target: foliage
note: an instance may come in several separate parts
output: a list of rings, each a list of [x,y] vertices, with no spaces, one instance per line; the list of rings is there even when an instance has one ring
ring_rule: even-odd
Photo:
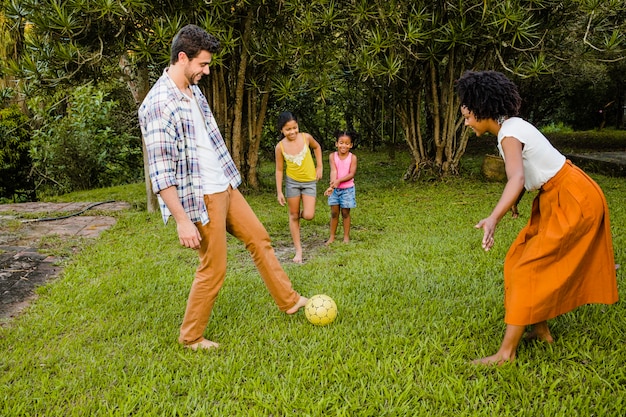
[[[577,130],[600,129],[606,127],[622,127],[624,122],[623,115],[623,107],[626,94],[626,86],[623,81],[623,75],[626,70],[626,60],[618,62],[584,61],[573,57],[565,60],[554,73],[539,78],[520,81],[520,91],[523,98],[523,105],[522,112],[524,117],[539,125],[543,125],[558,122],[568,125]]]
[[[616,130],[604,129],[602,130],[594,130],[578,132],[552,132],[545,133],[551,143],[560,149],[571,149],[579,152],[588,151],[626,151],[626,131],[622,130]]]
[[[110,100],[107,92],[90,85],[85,85],[74,89],[69,92],[59,93],[47,99],[40,96],[30,100],[29,106],[35,115],[34,119],[38,126],[34,131],[31,152],[37,184],[46,191],[68,191],[82,190],[137,180],[140,176],[140,146],[138,137],[123,125],[114,125],[117,102]]]
[[[406,140],[414,159],[406,174],[407,179],[416,176],[423,167],[432,166],[443,174],[456,172],[467,143],[467,132],[462,129],[454,82],[466,69],[500,69],[514,78],[536,77],[548,73],[552,61],[550,54],[570,32],[566,32],[561,28],[579,21],[576,6],[558,1],[512,1],[456,2],[398,1],[355,2],[351,15],[356,17],[356,24],[350,26],[348,33],[348,67],[356,76],[357,81],[378,92],[384,104],[395,112],[390,117],[399,119]]]
[[[540,128],[540,130],[544,135],[554,133],[572,133],[573,131],[572,127],[567,126],[562,122],[555,123],[553,122]]]
[[[340,313],[334,323],[323,328],[308,324],[302,312],[290,317],[277,310],[243,245],[229,240],[229,272],[205,335],[221,343],[220,349],[209,353],[185,351],[175,342],[198,255],[178,245],[174,223],[164,227],[159,215],[135,211],[120,213],[117,224],[72,259],[59,279],[40,289],[38,298],[23,314],[0,326],[0,399],[0,414],[8,416],[34,415],[95,416],[269,416],[497,416],[620,415],[624,408],[626,347],[624,340],[626,304],[584,306],[549,322],[556,343],[523,342],[515,364],[486,368],[469,365],[470,360],[496,351],[503,335],[502,258],[530,212],[531,195],[522,200],[520,219],[504,218],[497,232],[497,246],[486,254],[480,247],[480,233],[472,226],[492,209],[503,187],[466,177],[408,184],[398,180],[411,158],[406,152],[397,152],[398,163],[390,164],[385,154],[359,151],[358,206],[352,213],[352,243],[324,246],[330,213],[322,198],[318,201],[316,218],[301,228],[310,254],[303,265],[283,264],[297,289],[307,295],[326,293],[336,301]],[[620,289],[624,283],[626,209],[624,180],[595,176],[606,194],[611,214]],[[278,255],[288,261],[290,246],[287,212],[276,203],[274,193],[268,190],[247,197],[274,240]],[[270,179],[274,168],[270,162],[261,166],[260,178]]]
[[[31,175],[32,162],[29,153],[31,134],[27,116],[21,112],[17,106],[15,105],[0,109],[0,199],[7,199],[17,201],[26,201],[35,199],[34,185]]]
[[[191,0],[168,2],[91,0],[62,2],[51,0],[5,1],[6,28],[11,28],[6,47],[12,59],[7,60],[7,73],[18,78],[20,93],[30,98],[44,91],[123,77],[135,101],[124,110],[134,116],[136,107],[168,61],[171,38],[186,23],[196,23],[219,37],[224,49],[215,57],[211,75],[202,85],[238,167],[251,189],[258,186],[259,149],[269,150],[275,142],[273,119],[280,110],[293,110],[307,123],[303,126],[328,148],[334,128],[358,129],[364,142],[374,148],[382,144],[406,142],[414,158],[406,172],[406,178],[419,176],[419,170],[427,166],[437,175],[457,172],[468,140],[459,117],[453,81],[466,69],[501,69],[519,82],[524,98],[524,116],[542,125],[561,121],[578,129],[593,126],[599,109],[608,106],[607,124],[619,125],[618,111],[623,106],[623,87],[626,3],[621,0],[528,0],[486,1],[324,0],[270,2],[263,0]]]

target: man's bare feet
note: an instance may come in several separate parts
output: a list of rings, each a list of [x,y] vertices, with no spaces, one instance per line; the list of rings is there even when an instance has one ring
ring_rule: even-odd
[[[303,261],[302,254],[297,252],[292,261],[295,263],[301,264]]]
[[[299,311],[299,309],[305,306],[308,301],[308,299],[302,296],[300,296],[300,297],[294,306],[287,310],[286,309],[286,314],[292,315]]]
[[[219,347],[219,344],[206,339],[204,339],[199,342],[193,344],[185,345],[183,347],[188,348],[194,351],[201,350],[208,350],[215,349]]]
[[[510,357],[506,357],[499,353],[495,354],[487,357],[474,360],[471,363],[475,365],[489,365],[489,366],[493,365],[500,366],[509,363],[514,362],[515,356]]]

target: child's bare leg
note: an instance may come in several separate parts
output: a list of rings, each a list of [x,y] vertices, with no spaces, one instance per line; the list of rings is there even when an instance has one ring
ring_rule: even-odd
[[[294,306],[287,310],[286,311],[287,314],[292,315],[290,314],[295,314],[299,309],[305,306],[308,301],[308,299],[302,296],[300,296],[300,297]]]
[[[350,240],[350,228],[351,224],[350,209],[348,208],[342,208],[342,212],[343,230],[344,233],[343,240],[344,243],[348,243]]]
[[[315,213],[315,204],[316,198],[311,196],[303,195],[301,197],[297,197],[297,207],[293,207],[297,209],[297,214],[292,211],[291,203],[289,200],[290,208],[290,216],[293,215],[293,229],[291,219],[290,222],[290,229],[294,243],[296,253],[293,259],[293,262],[298,263],[302,263],[303,259],[300,230],[300,218],[307,220],[312,220]],[[300,199],[302,202],[302,211],[300,211]]]
[[[295,251],[296,253],[293,259],[293,262],[298,263],[302,263],[302,249],[300,237],[300,219],[301,215],[300,210],[300,197],[291,197],[287,199],[289,210],[289,223],[290,231],[294,245]]]
[[[334,242],[338,225],[339,213],[339,206],[334,204],[331,208],[330,232],[330,236],[325,245],[329,245]]]
[[[472,361],[473,364],[492,365],[501,365],[505,363],[514,361],[517,348],[525,330],[525,326],[507,325],[505,335],[499,350],[493,355]]]
[[[539,340],[548,343],[553,343],[554,340],[551,334],[548,326],[547,321],[543,321],[532,326],[532,330],[527,333],[524,337],[525,340]]]
[[[314,218],[315,214],[316,197],[307,195],[302,195],[302,208],[301,217],[306,220],[311,220]]]

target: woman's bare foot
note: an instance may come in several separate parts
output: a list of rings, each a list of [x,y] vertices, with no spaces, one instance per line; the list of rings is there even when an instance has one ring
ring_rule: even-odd
[[[515,360],[517,348],[527,326],[507,324],[505,334],[499,350],[493,355],[472,361],[472,364],[487,365],[502,365],[508,362],[512,362]]]
[[[325,245],[328,246],[334,242],[335,239],[336,238],[332,237],[330,238],[326,241]]]
[[[303,261],[302,254],[297,252],[292,261],[295,263],[301,264]]]
[[[286,314],[292,315],[299,311],[299,309],[305,306],[308,301],[308,299],[302,296],[300,296],[300,297],[294,306],[287,310],[286,309]]]
[[[484,358],[477,359],[471,362],[472,364],[477,365],[493,365],[500,366],[514,361],[515,357],[514,355],[511,357],[505,357],[505,355],[498,353]]]
[[[548,328],[547,323],[543,322],[544,323],[539,323],[534,325],[531,331],[527,332],[524,336],[524,340],[528,341],[537,340],[542,341],[548,343],[553,343],[554,340]]]
[[[350,242],[350,238],[348,237],[349,238],[344,238],[343,241],[343,243],[348,243]]]
[[[194,351],[201,350],[208,350],[215,349],[219,347],[219,344],[206,339],[204,339],[199,342],[193,344],[185,345],[183,347],[188,348]]]

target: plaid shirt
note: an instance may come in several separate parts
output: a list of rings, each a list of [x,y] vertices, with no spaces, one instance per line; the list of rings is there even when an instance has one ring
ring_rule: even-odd
[[[166,69],[147,95],[138,111],[140,125],[147,152],[152,189],[157,194],[162,190],[176,185],[179,199],[185,211],[192,221],[206,224],[209,220],[208,213],[204,202],[198,157],[196,131],[193,125],[192,99],[181,92],[169,76]],[[233,188],[237,188],[241,182],[241,177],[226,146],[207,101],[197,85],[192,85],[191,89],[205,117],[207,132],[217,154],[225,174]],[[159,195],[158,198],[164,222],[167,223],[171,213]]]

